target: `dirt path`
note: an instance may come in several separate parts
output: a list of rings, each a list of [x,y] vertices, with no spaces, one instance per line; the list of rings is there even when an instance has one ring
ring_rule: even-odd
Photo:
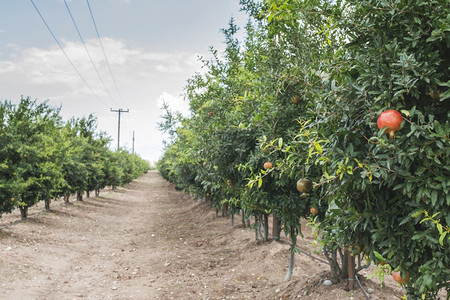
[[[51,212],[42,212],[43,206],[33,207],[30,211],[30,218],[23,222],[17,222],[19,217],[17,213],[0,218],[0,299],[299,299],[364,299],[359,290],[347,292],[340,286],[324,286],[323,281],[327,276],[328,266],[303,255],[297,255],[293,281],[283,283],[288,261],[288,245],[276,242],[260,243],[254,241],[254,234],[248,229],[242,228],[238,223],[231,227],[229,218],[217,218],[214,211],[206,204],[195,201],[188,195],[174,190],[173,186],[162,179],[157,172],[150,172],[129,185],[114,191],[104,191],[99,198],[93,198],[67,205],[53,201]],[[397,299],[401,294],[400,288],[392,286],[382,288],[374,281],[364,282],[366,289],[374,289],[370,299]],[[309,244],[311,239],[307,237],[302,243]]]

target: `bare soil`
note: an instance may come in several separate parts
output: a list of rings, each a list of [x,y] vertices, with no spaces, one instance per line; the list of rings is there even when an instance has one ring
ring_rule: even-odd
[[[61,201],[52,201],[50,212],[45,212],[43,203],[31,208],[28,220],[20,221],[20,212],[14,212],[0,219],[0,299],[326,299],[365,299],[359,288],[348,292],[345,284],[326,286],[322,283],[328,278],[329,266],[304,254],[297,254],[293,278],[290,282],[284,282],[288,263],[289,247],[287,243],[272,241],[265,243],[255,240],[254,232],[247,228],[243,228],[238,215],[232,227],[229,217],[217,217],[215,211],[206,204],[185,193],[175,190],[173,185],[163,180],[157,171],[152,171],[120,189],[103,191],[100,197],[65,204]],[[360,276],[365,290],[371,290],[370,299],[398,299],[405,293],[388,277],[382,288],[376,279],[366,280]],[[306,227],[305,238],[299,240],[299,247],[313,253],[312,239]],[[371,273],[370,269],[360,274],[365,276]]]

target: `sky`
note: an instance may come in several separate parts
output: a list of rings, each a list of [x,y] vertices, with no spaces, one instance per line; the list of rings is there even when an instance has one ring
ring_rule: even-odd
[[[98,131],[104,131],[112,138],[111,149],[117,149],[118,123],[118,113],[110,110],[130,110],[121,114],[120,146],[132,151],[134,130],[134,151],[143,158],[155,163],[162,156],[164,135],[158,129],[157,123],[161,121],[162,103],[167,102],[172,111],[179,111],[187,115],[189,105],[182,95],[188,79],[203,69],[198,57],[211,58],[209,47],[224,51],[222,28],[226,28],[231,18],[235,19],[242,32],[247,19],[246,13],[240,12],[239,0],[65,0],[0,0],[0,99],[18,103],[22,96],[41,102],[46,101],[54,107],[61,107],[61,114],[64,119],[87,117],[92,114],[97,118]],[[101,41],[99,39],[89,10],[90,6]],[[44,23],[34,6],[35,5],[50,29]],[[76,23],[81,39],[73,22],[70,13]]]

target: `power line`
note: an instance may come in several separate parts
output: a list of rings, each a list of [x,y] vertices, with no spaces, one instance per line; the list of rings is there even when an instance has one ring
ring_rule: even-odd
[[[67,0],[63,0],[70,16],[76,30],[81,41],[90,60],[95,70],[95,71],[99,78],[105,90],[108,95],[113,101],[116,105],[117,103],[114,98],[111,94],[97,68],[91,56],[89,51],[76,23],[71,11],[66,1]]]
[[[104,102],[102,100],[94,91],[91,87],[78,70],[72,61],[69,57],[49,26],[45,19],[35,4],[33,0],[30,0],[38,14],[53,38],[61,50],[76,72],[81,79],[89,89],[94,96],[103,104],[108,107],[108,105]]]
[[[95,29],[97,36],[103,52],[105,59],[106,62],[108,66],[110,74],[115,85],[116,90],[122,102],[124,102],[120,92],[118,88],[117,83],[114,76],[108,59],[102,42],[98,29],[96,24],[95,19],[93,15],[89,1],[90,0],[86,0],[89,10]]]

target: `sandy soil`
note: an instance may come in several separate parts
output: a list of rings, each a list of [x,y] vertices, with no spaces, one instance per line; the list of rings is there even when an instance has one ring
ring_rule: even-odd
[[[51,212],[44,212],[42,203],[30,209],[30,217],[25,221],[19,221],[19,213],[15,212],[0,219],[0,299],[326,299],[365,299],[360,290],[346,291],[345,285],[325,286],[322,282],[328,278],[329,266],[303,254],[296,255],[296,265],[291,282],[284,282],[288,264],[289,244],[273,241],[263,243],[255,240],[255,234],[250,230],[242,227],[237,216],[233,228],[228,217],[216,217],[215,211],[205,204],[182,192],[176,191],[173,186],[162,179],[157,172],[152,171],[126,186],[115,191],[104,190],[100,197],[86,199],[66,205],[60,201],[52,201]],[[370,299],[398,299],[404,292],[389,278],[382,288],[376,279],[367,280],[360,278],[366,290],[371,289]],[[312,252],[311,238],[307,233],[304,240],[299,239],[299,246]]]

